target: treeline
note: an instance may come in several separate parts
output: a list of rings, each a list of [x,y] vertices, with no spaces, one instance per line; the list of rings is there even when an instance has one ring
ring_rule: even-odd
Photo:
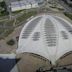
[[[5,2],[3,1],[1,2],[0,3],[0,14],[1,16],[8,15],[9,14],[7,10],[7,6]]]

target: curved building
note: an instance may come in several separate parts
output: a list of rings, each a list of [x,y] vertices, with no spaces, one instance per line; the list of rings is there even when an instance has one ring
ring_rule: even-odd
[[[69,22],[64,19],[63,18],[51,15],[39,15],[41,16],[37,16],[32,19],[28,22],[26,23],[21,32],[19,39],[18,48],[16,52],[19,53],[23,53],[25,52],[37,54],[42,56],[46,58],[50,61],[53,63],[51,64],[55,64],[58,59],[62,57],[62,56],[68,52],[72,51],[72,26]]]

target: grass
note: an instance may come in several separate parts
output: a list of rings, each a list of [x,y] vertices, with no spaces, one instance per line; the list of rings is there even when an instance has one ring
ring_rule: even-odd
[[[36,15],[38,13],[35,11],[32,11],[25,13],[21,16],[16,19],[17,20],[16,24],[18,24],[24,21],[30,17]]]
[[[72,4],[71,4],[68,6],[72,7]]]
[[[1,13],[0,11],[0,17],[8,15],[8,13],[7,12],[3,12]]]
[[[11,13],[16,14],[17,14],[23,11],[24,10],[19,10]]]
[[[55,6],[49,6],[52,8],[58,8]]]
[[[4,25],[8,27],[11,27],[11,29],[9,28],[10,29],[5,28],[7,29],[0,28],[0,39],[4,39],[6,37],[14,31],[14,28],[12,28],[13,26],[14,20],[9,20],[5,21],[1,21],[0,23],[0,26],[4,26]],[[17,20],[15,25],[17,26],[21,24],[19,23],[21,23],[27,20],[28,18],[37,14],[37,11],[31,11],[27,12],[26,14],[26,12],[21,16],[15,19]]]
[[[13,26],[14,20],[9,20],[11,21],[6,21],[5,24],[7,26]]]
[[[4,33],[4,37],[6,37],[14,31],[14,29],[6,29]]]
[[[4,29],[2,28],[0,28],[0,38],[4,32]],[[0,22],[0,27],[3,26],[4,22],[2,22],[4,21]]]
[[[8,26],[13,26],[14,20],[13,18],[12,20],[8,20],[0,21],[0,26],[5,26],[3,25]]]
[[[1,28],[0,29],[0,39],[4,39],[6,37],[14,31],[14,28],[7,29],[3,28],[5,29]]]
[[[0,40],[3,39],[9,35],[15,30],[13,29],[0,29]]]
[[[72,13],[63,12],[65,13],[63,14],[72,20]]]
[[[0,29],[0,36],[4,31],[4,29]]]
[[[57,8],[58,10],[63,11],[65,9],[61,8]]]

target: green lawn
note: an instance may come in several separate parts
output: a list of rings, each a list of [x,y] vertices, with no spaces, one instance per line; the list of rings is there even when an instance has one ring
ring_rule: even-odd
[[[35,11],[32,11],[25,13],[21,16],[16,19],[17,20],[16,24],[18,24],[24,21],[30,17],[36,15],[38,13]]]
[[[13,26],[14,20],[8,20],[10,21],[6,21],[5,24],[7,26]]]
[[[12,28],[13,26],[14,20],[9,20],[5,21],[1,21],[0,23],[0,26],[6,26],[11,27],[11,29],[9,28],[10,29],[5,29],[1,28],[0,31],[0,39],[2,39],[6,37],[14,31],[14,28]],[[25,21],[26,20],[30,17],[36,15],[38,13],[35,11],[31,11],[27,12],[26,14],[26,12],[21,16],[15,19],[18,20],[16,22],[16,26],[20,25],[20,23]]]
[[[57,8],[58,10],[63,11],[65,9],[61,8]]]
[[[19,10],[11,13],[13,14],[17,14],[25,10]]]
[[[0,36],[4,31],[4,29],[0,29]]]
[[[14,31],[14,29],[0,29],[0,39],[4,39],[6,37]]]
[[[6,37],[13,32],[14,28],[12,28],[14,20],[13,22],[13,20],[12,20],[10,21],[4,21],[0,22],[0,26],[3,26],[1,27],[0,30],[0,39],[2,39]],[[11,28],[7,29],[3,28],[2,27],[5,26],[11,27]]]
[[[14,22],[14,20],[7,20],[5,21],[0,21],[0,26],[8,26],[12,27]]]
[[[68,13],[64,12],[65,17],[66,16],[72,20],[72,13]]]
[[[4,37],[6,37],[14,31],[14,29],[6,29],[4,33]]]

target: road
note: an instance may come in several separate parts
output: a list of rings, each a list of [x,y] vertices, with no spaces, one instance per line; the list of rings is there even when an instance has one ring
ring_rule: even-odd
[[[58,4],[59,3],[64,7],[65,11],[65,12],[69,12],[72,13],[72,7],[69,7],[64,1],[60,0],[58,0]]]

